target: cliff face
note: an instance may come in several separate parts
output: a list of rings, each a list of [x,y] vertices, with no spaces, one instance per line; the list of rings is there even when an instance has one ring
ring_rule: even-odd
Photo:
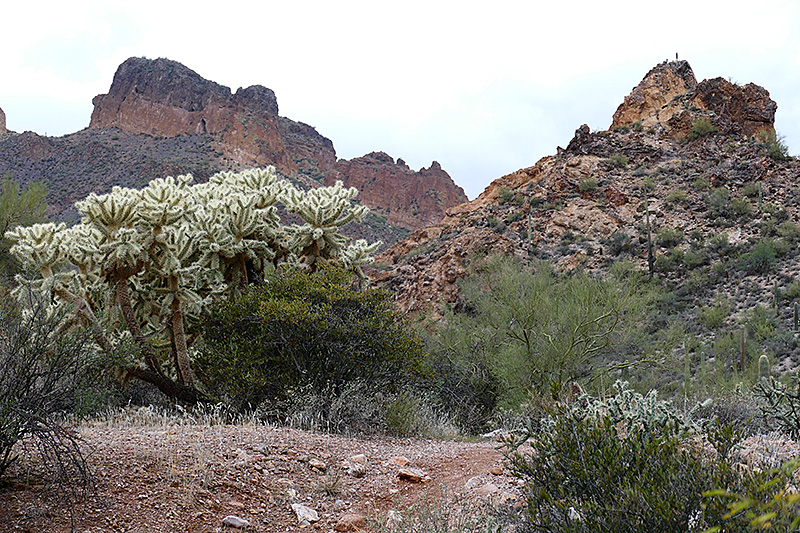
[[[95,96],[90,130],[118,128],[127,133],[171,137],[185,135],[213,134],[218,152],[234,164],[245,166],[274,165],[283,174],[298,178],[310,184],[332,184],[338,179],[361,190],[360,200],[398,226],[411,230],[441,221],[445,209],[468,200],[463,191],[437,163],[416,173],[402,163],[395,164],[391,157],[377,158],[372,154],[349,161],[337,161],[333,143],[310,126],[278,115],[277,100],[272,90],[256,85],[233,92],[228,88],[207,80],[179,63],[165,59],[130,58],[119,66],[108,94]]]
[[[7,132],[6,125],[6,118],[5,114],[1,108],[0,109],[0,134],[3,134]]]
[[[441,221],[443,209],[466,202],[468,199],[462,188],[457,186],[437,162],[433,162],[429,168],[422,168],[418,172],[412,171],[401,158],[396,163],[392,157],[382,152],[373,152],[362,157],[338,161],[336,168],[347,186],[353,186],[357,188],[363,202],[375,208],[378,213],[386,217],[391,224],[410,229],[437,224]],[[334,177],[328,177],[327,184],[332,184]]]
[[[430,318],[440,317],[445,305],[459,305],[458,279],[466,276],[471,259],[495,252],[515,254],[526,260],[548,260],[564,271],[581,268],[600,272],[625,259],[648,271],[646,214],[648,210],[655,242],[655,274],[675,280],[679,287],[692,285],[697,280],[717,280],[714,289],[733,302],[742,286],[750,287],[750,296],[769,302],[772,280],[728,278],[731,248],[744,254],[754,243],[789,231],[775,229],[785,221],[800,221],[800,197],[796,184],[800,178],[800,162],[776,151],[775,137],[757,135],[763,131],[772,133],[776,106],[765,89],[752,84],[740,86],[718,78],[697,83],[688,62],[664,62],[651,70],[617,109],[610,130],[593,132],[586,124],[578,128],[566,149],[492,182],[476,200],[449,208],[443,222],[418,231],[380,255],[370,276],[376,283],[399,289],[396,304],[406,312],[424,312]],[[690,135],[697,120],[706,119],[712,126],[701,135]],[[800,274],[796,259],[786,262],[784,277]],[[696,297],[707,306],[715,293],[696,288]],[[797,244],[787,241],[786,246],[794,251]]]

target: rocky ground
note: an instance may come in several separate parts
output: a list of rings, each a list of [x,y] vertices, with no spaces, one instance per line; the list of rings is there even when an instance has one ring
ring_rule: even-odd
[[[388,438],[355,438],[311,433],[294,429],[251,425],[125,425],[97,423],[80,428],[94,476],[94,488],[82,506],[73,507],[57,497],[42,495],[42,486],[26,473],[29,465],[24,462],[11,474],[12,482],[0,487],[0,531],[41,532],[62,532],[71,530],[88,533],[113,532],[214,532],[243,530],[269,532],[310,530],[333,531],[372,531],[405,530],[416,514],[426,514],[425,520],[449,521],[466,531],[485,531],[499,509],[512,512],[523,507],[518,481],[504,469],[503,456],[494,442],[466,442]]]

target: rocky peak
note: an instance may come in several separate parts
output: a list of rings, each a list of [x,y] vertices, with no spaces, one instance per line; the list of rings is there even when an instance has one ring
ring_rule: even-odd
[[[611,130],[639,122],[644,126],[648,127],[660,122],[658,115],[662,108],[676,97],[683,95],[695,88],[697,84],[695,76],[688,61],[666,61],[651,69],[643,79],[624,100],[613,115]]]
[[[438,226],[421,229],[377,257],[377,268],[369,274],[380,284],[398,289],[397,304],[403,311],[441,318],[445,305],[459,306],[458,279],[467,274],[466,262],[495,250],[518,255],[522,258],[551,261],[561,270],[580,268],[601,271],[625,258],[647,271],[648,225],[655,233],[656,274],[678,278],[682,275],[716,276],[713,263],[727,261],[726,252],[714,249],[715,238],[745,249],[782,220],[797,220],[800,215],[800,202],[794,194],[800,170],[800,161],[774,153],[768,139],[752,138],[758,132],[772,129],[776,106],[765,89],[752,84],[742,86],[717,78],[697,83],[687,61],[665,62],[652,69],[617,109],[609,131],[592,131],[587,124],[579,127],[568,146],[526,168],[496,179],[474,200],[448,209]],[[693,131],[693,126],[700,117],[712,123],[701,132]],[[713,302],[713,293],[697,291],[698,297]],[[663,236],[680,235],[679,246]],[[645,179],[653,183],[645,195]],[[769,285],[759,294],[769,296]]]
[[[688,61],[666,61],[654,67],[632,91],[614,113],[610,130],[614,130],[638,124],[647,129],[658,129],[674,139],[684,138],[691,130],[693,122],[699,118],[709,118],[717,128],[733,133],[740,133],[751,137],[764,130],[772,130],[777,104],[770,99],[768,91],[752,83],[741,87],[722,78],[716,78],[698,83]]]
[[[1,108],[0,109],[0,134],[6,133],[7,129],[6,128],[6,118],[5,114]]]

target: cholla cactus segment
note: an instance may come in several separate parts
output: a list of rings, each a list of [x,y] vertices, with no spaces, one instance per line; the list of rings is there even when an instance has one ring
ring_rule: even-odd
[[[296,213],[306,222],[315,228],[334,227],[340,227],[354,221],[361,221],[369,210],[366,206],[351,204],[358,192],[355,187],[345,188],[340,180],[332,187],[323,187],[303,192],[293,189],[287,196],[287,208],[291,211]]]
[[[66,227],[63,223],[58,224],[46,223],[25,227],[19,226],[5,233],[5,237],[16,242],[9,251],[27,268],[33,268],[39,271],[43,277],[50,277],[59,264],[64,260],[65,255],[63,245],[63,233]]]
[[[116,230],[125,227],[133,227],[137,220],[137,210],[141,201],[141,192],[133,189],[114,187],[111,193],[100,195],[91,194],[84,200],[75,203],[76,207],[83,216],[84,223],[93,225],[107,237],[112,237]]]
[[[344,265],[348,269],[371,263],[375,260],[371,255],[383,244],[379,241],[369,245],[366,240],[360,239],[346,248],[342,255],[342,261]]]

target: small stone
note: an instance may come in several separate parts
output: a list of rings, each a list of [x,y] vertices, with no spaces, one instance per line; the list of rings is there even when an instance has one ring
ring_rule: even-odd
[[[485,484],[486,480],[481,476],[474,476],[468,480],[465,484],[464,489],[469,490],[475,489]]]
[[[326,470],[327,466],[324,462],[316,458],[313,458],[309,459],[308,463],[311,468],[314,468],[324,472]]]
[[[333,506],[333,510],[336,512],[340,511],[346,507],[348,502],[344,502],[346,501],[340,499],[336,499]]]
[[[414,468],[401,468],[398,472],[397,477],[401,480],[409,481],[414,483],[430,481],[431,478],[426,474],[423,470]]]
[[[354,477],[359,478],[366,476],[366,465],[362,463],[353,463],[348,468],[348,474]]]
[[[395,466],[404,467],[408,465],[411,461],[407,458],[403,456],[396,456],[389,459],[388,464]]]
[[[489,470],[492,475],[499,476],[503,475],[503,470],[499,467],[493,467]]]
[[[481,496],[489,496],[499,491],[499,488],[495,485],[491,483],[486,483],[486,484],[476,489],[475,488],[475,493]]]
[[[299,522],[306,521],[310,523],[319,521],[319,516],[316,510],[298,503],[294,503],[290,506],[297,516]]]
[[[363,528],[366,524],[366,516],[356,513],[349,513],[344,515],[339,519],[334,527],[335,531],[345,532],[352,531],[357,531]]]
[[[364,464],[364,466],[367,462],[367,459],[365,454],[358,454],[354,455],[349,458],[349,462],[353,464]]]
[[[250,525],[248,521],[233,515],[227,515],[223,520],[223,524],[236,528],[246,528]]]
[[[387,527],[391,529],[393,528],[403,520],[401,512],[396,510],[389,510],[387,517]]]

